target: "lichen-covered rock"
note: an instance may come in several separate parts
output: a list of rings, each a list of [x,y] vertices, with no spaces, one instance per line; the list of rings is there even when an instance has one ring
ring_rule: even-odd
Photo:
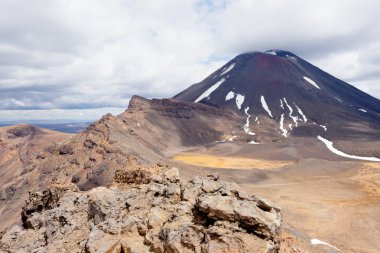
[[[115,172],[115,176],[114,178],[115,182],[120,183],[127,183],[144,184],[148,184],[151,180],[151,173],[147,171],[139,170],[126,171],[124,170],[118,170]]]
[[[216,176],[204,178],[196,177],[187,182],[180,181],[178,169],[172,168],[159,173],[142,171],[125,174],[118,171],[115,177],[116,182],[110,187],[98,187],[86,192],[80,192],[73,189],[60,190],[54,189],[30,194],[30,198],[23,211],[23,228],[15,226],[0,239],[0,251],[11,252],[112,252],[116,253],[123,252],[139,253],[150,252],[163,253],[186,252],[212,253],[226,252],[276,252],[279,247],[276,240],[281,224],[280,210],[267,201],[242,192],[237,185],[222,181]]]

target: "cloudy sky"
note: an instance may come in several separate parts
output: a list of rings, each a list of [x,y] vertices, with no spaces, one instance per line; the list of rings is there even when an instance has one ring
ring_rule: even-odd
[[[35,110],[48,110],[57,109],[79,115],[79,110],[64,110],[69,109],[91,109],[103,114],[104,110],[93,108],[114,107],[114,111],[126,109],[130,96],[136,94],[151,98],[171,97],[191,84],[200,81],[213,71],[238,54],[249,51],[263,51],[274,48],[289,50],[339,78],[354,85],[380,99],[380,36],[379,21],[380,0],[324,0],[316,1],[294,0],[109,0],[0,0],[0,121],[7,119],[20,112],[24,115],[35,115]]]

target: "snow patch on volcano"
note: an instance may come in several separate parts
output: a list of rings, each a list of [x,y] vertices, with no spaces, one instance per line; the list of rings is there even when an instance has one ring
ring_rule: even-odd
[[[233,63],[229,65],[228,68],[223,71],[220,75],[221,76],[227,73],[233,69],[236,64],[237,63]]]
[[[359,109],[358,110],[366,113],[367,111],[361,108]]]
[[[330,141],[320,136],[317,136],[318,140],[322,141],[330,151],[340,156],[353,159],[364,160],[371,161],[380,162],[380,159],[375,157],[363,157],[354,155],[350,155],[343,152],[333,147],[333,142]]]
[[[264,53],[267,53],[265,54],[275,55],[276,57],[277,53],[275,51],[271,50]]]
[[[287,137],[288,133],[288,132],[284,127],[284,123],[283,125],[284,121],[284,114],[281,115],[280,124],[280,130],[282,131],[282,135],[285,137]]]
[[[290,111],[289,116],[294,121],[295,125],[296,128],[298,125],[298,116],[294,116],[292,115],[293,111],[293,109],[288,103],[286,99],[287,98],[283,98],[285,103],[289,110]]]
[[[226,79],[224,78],[222,79],[213,85],[209,88],[193,102],[197,103],[203,99],[207,97],[209,97],[209,95],[213,92],[224,82],[225,82]]]
[[[294,104],[297,109],[299,114],[303,117],[303,120],[306,124],[307,120],[307,119],[302,110],[294,103]]]
[[[243,128],[244,128],[245,133],[251,135],[255,135],[255,133],[250,130],[249,124],[250,124],[249,120],[251,115],[248,113],[249,107],[246,107],[245,109],[245,113],[247,116],[246,123]]]
[[[237,94],[236,99],[236,104],[239,110],[240,110],[245,98],[245,96],[240,94]]]
[[[226,95],[225,100],[226,101],[230,100],[235,97],[235,93],[232,91],[231,91]]]
[[[262,106],[266,112],[267,112],[269,116],[273,118],[272,114],[265,100],[265,98],[262,94],[261,97],[261,102]]]
[[[321,88],[316,84],[316,82],[309,78],[305,76],[303,76],[304,80],[305,80],[315,87],[319,89]]]
[[[284,106],[281,98],[280,101],[280,105],[283,110],[284,110]]]

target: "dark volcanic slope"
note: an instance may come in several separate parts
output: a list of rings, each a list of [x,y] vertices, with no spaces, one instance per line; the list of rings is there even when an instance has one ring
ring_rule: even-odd
[[[275,130],[285,136],[293,135],[304,136],[314,136],[318,134],[334,137],[352,137],[371,138],[380,137],[380,100],[373,97],[336,78],[289,52],[278,50],[272,50],[265,53],[256,52],[243,54],[236,57],[201,82],[193,85],[173,98],[182,101],[201,102],[231,108],[243,114],[246,112],[250,115],[251,127],[263,117],[267,117],[277,122]]]

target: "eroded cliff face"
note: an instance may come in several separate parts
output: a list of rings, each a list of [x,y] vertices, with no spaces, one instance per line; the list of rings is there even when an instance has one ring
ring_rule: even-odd
[[[13,227],[0,239],[0,251],[7,252],[145,252],[277,252],[280,248],[278,237],[281,226],[281,216],[280,209],[266,200],[242,192],[237,185],[219,180],[219,176],[195,177],[188,181],[181,180],[177,168],[163,168],[159,169],[151,169],[128,171],[119,171],[115,174],[114,183],[109,187],[97,187],[85,192],[79,191],[74,184],[56,186],[52,189],[30,193],[28,201],[22,211],[22,226],[17,225]]]

